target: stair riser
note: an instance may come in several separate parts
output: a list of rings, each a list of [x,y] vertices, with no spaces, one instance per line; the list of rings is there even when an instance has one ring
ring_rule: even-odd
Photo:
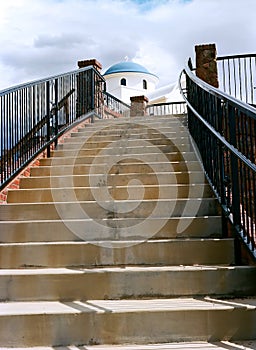
[[[106,227],[104,229],[100,226],[95,227],[95,224],[90,221],[78,221],[74,223],[66,221],[66,225],[62,220],[58,221],[41,221],[25,222],[21,221],[11,222],[0,222],[0,240],[2,243],[29,242],[79,241],[81,239],[73,232],[84,232],[84,227],[86,227],[86,236],[89,240],[93,240],[100,234],[104,233],[104,237],[109,240],[115,239],[114,233]],[[220,237],[221,233],[221,217],[206,217],[204,218],[195,218],[147,219],[147,223],[148,227],[147,232],[156,232],[154,235],[155,238],[179,238]],[[130,226],[130,234],[127,229],[127,236],[132,236],[133,226],[140,224],[143,221],[139,219],[119,220],[111,220],[107,221],[110,226],[124,229],[126,226]],[[75,227],[73,231],[71,229]]]
[[[160,117],[150,119],[148,118],[136,118],[138,117],[127,118],[105,119],[97,120],[96,119],[94,123],[88,124],[84,127],[87,129],[92,128],[97,128],[104,127],[112,129],[113,128],[117,128],[117,127],[126,129],[137,128],[153,127],[157,125],[157,126],[165,128],[167,127],[174,126],[182,126],[182,120],[184,120],[178,117],[168,118],[168,117],[164,119],[159,116]]]
[[[43,219],[53,220],[61,218],[64,219],[78,219],[93,218],[98,219],[123,218],[146,218],[151,216],[156,217],[168,217],[169,214],[174,217],[185,216],[192,217],[196,215],[201,216],[207,215],[211,216],[220,214],[219,210],[217,206],[218,204],[216,199],[182,199],[154,201],[145,201],[141,202],[135,200],[130,202],[124,201],[104,203],[104,207],[100,206],[103,196],[96,202],[91,201],[86,202],[58,203],[13,204],[11,205],[2,205],[0,208],[0,220],[45,220]],[[75,195],[73,199],[75,202]]]
[[[122,140],[130,142],[130,141],[134,142],[136,139],[139,143],[144,140],[149,142],[160,139],[164,140],[168,140],[171,142],[179,144],[182,143],[191,143],[191,139],[187,130],[177,130],[173,129],[165,130],[154,130],[156,131],[148,130],[142,131],[134,129],[130,131],[114,130],[110,131],[98,130],[84,131],[72,133],[69,138],[65,140],[65,143],[74,142],[83,142],[86,140],[96,142],[106,141],[113,142]]]
[[[41,167],[32,167],[30,172],[32,176],[67,175],[72,175],[97,174],[116,174],[139,173],[154,173],[157,168],[157,172],[166,172],[170,173],[170,171],[178,172],[195,171],[201,171],[201,167],[199,163],[195,162],[179,164],[165,163],[161,163],[127,164],[121,164],[117,165],[111,162],[110,164],[100,165],[101,164],[87,165],[66,165],[65,167],[61,166],[55,166]]]
[[[39,189],[23,190],[21,189],[8,191],[8,195],[7,199],[8,203],[28,203],[53,202],[57,197],[58,201],[64,202],[71,198],[75,195],[78,201],[91,201],[95,200],[95,192],[96,194],[96,198],[100,198],[102,190],[101,188],[96,188],[92,190],[88,187],[83,188],[73,188],[75,189],[66,188],[54,189],[54,197],[51,189]],[[210,186],[198,184],[190,187],[187,185],[179,185],[178,187],[175,185],[165,185],[161,186],[163,195],[161,197],[162,199],[187,198],[194,198],[203,197],[205,198],[214,197]],[[107,189],[111,197],[116,200],[135,199],[138,197],[138,190],[140,190],[140,186],[129,186],[129,195],[127,191],[127,187],[112,187]],[[148,186],[144,187],[144,191],[143,199],[159,199],[159,186]]]
[[[9,346],[56,346],[58,345],[67,346],[71,344],[118,344],[131,343],[142,344],[156,342],[162,343],[169,342],[194,341],[209,341],[247,339],[252,339],[256,337],[256,328],[247,326],[256,322],[256,312],[253,310],[243,310],[241,309],[233,311],[229,310],[181,310],[146,312],[114,313],[106,311],[101,313],[89,312],[85,312],[81,313],[78,306],[76,314],[54,314],[18,316],[4,316],[0,317],[0,346],[4,347]],[[76,303],[67,303],[70,305],[74,304],[74,312],[76,307]],[[230,329],[235,330],[230,334]]]
[[[92,138],[87,139],[69,138],[70,141],[58,145],[58,149],[64,149],[81,148],[85,149],[90,148],[99,148],[114,147],[112,146],[119,147],[139,147],[144,145],[167,146],[171,146],[173,145],[179,147],[184,145],[191,146],[191,142],[187,140],[183,141],[179,139],[172,140],[167,138],[147,139],[133,139],[121,138],[120,136],[118,140],[108,140],[104,139],[100,141],[94,141],[90,139]]]
[[[155,144],[161,144],[161,142],[167,143],[174,143],[176,142],[180,144],[185,143],[191,143],[191,138],[187,130],[180,130],[170,129],[170,131],[166,131],[162,132],[157,130],[153,131],[152,130],[148,130],[144,132],[135,131],[131,130],[120,131],[116,130],[110,131],[105,133],[100,130],[73,133],[69,138],[65,139],[65,143],[76,143],[80,142],[82,143],[87,142],[91,143],[112,142],[120,141],[121,142],[135,144],[139,144],[142,142],[147,142]]]
[[[31,275],[24,271],[22,275],[5,275],[0,277],[0,300],[5,301],[37,301],[44,300],[51,301],[62,300],[71,301],[75,300],[102,299],[119,299],[179,297],[203,296],[207,295],[216,296],[226,296],[237,297],[254,295],[256,291],[256,269],[237,270],[219,269],[213,269],[211,270],[177,271],[128,271],[101,271],[75,270],[68,273],[35,274]]]
[[[170,132],[162,134],[160,133],[150,133],[146,134],[136,133],[135,134],[129,133],[126,134],[113,132],[113,134],[107,133],[104,135],[99,135],[96,133],[92,135],[90,133],[81,135],[81,133],[76,133],[71,135],[71,137],[66,139],[64,143],[82,143],[86,141],[99,143],[100,142],[111,142],[116,141],[125,140],[129,142],[134,142],[135,140],[140,141],[154,142],[160,139],[164,140],[168,140],[175,144],[180,144],[189,143],[192,141],[188,135],[184,136],[177,137],[177,134],[174,132]]]
[[[94,131],[100,134],[102,132],[106,132],[111,134],[112,132],[131,133],[137,132],[140,133],[156,132],[160,132],[165,133],[163,132],[180,131],[186,131],[187,133],[187,128],[183,124],[178,121],[166,123],[167,122],[156,122],[152,123],[142,122],[143,123],[131,121],[133,122],[121,123],[123,122],[111,123],[108,122],[99,124],[92,124],[88,125],[84,128],[78,129],[78,132],[90,132]]]
[[[94,148],[89,148],[75,147],[75,149],[68,148],[62,149],[57,150],[53,152],[53,156],[83,156],[98,155],[101,151],[101,154],[106,156],[119,155],[124,155],[125,158],[127,155],[134,156],[135,160],[137,158],[133,155],[140,154],[142,158],[144,154],[149,153],[158,153],[159,156],[166,153],[170,153],[179,152],[179,153],[186,152],[192,152],[193,150],[192,146],[188,145],[149,145],[145,147],[145,145],[140,146],[122,147],[116,147]],[[111,146],[115,146],[112,143]]]
[[[40,160],[40,165],[45,166],[53,165],[74,164],[74,162],[77,164],[90,164],[93,162],[97,164],[102,164],[106,163],[106,156],[102,155],[98,155],[96,159],[94,155],[88,156],[80,156],[80,151],[79,156],[77,156],[74,161],[74,157],[62,157],[64,158],[58,156],[59,153],[55,153],[58,155],[56,157],[48,158],[44,158]],[[184,162],[184,161],[188,162],[193,161],[197,162],[195,154],[190,152],[182,154],[183,153],[165,153],[164,156],[171,162]],[[142,157],[142,154],[122,154],[121,159],[122,163],[126,163],[135,162],[141,162],[140,158]],[[143,155],[143,162],[159,162],[159,153],[147,153]],[[114,164],[120,161],[120,155],[112,155],[111,158],[111,162]],[[85,151],[81,151],[83,153]]]
[[[99,128],[92,127],[80,129],[76,132],[71,133],[71,137],[85,137],[89,136],[96,137],[104,137],[120,136],[120,135],[128,137],[133,137],[137,136],[139,138],[144,138],[149,136],[155,137],[160,135],[171,138],[174,137],[188,137],[189,133],[187,127],[181,126],[173,125],[173,127],[169,126],[170,127],[153,127],[147,126],[139,128],[138,127],[130,128],[119,128],[118,126],[110,128],[107,127]]]
[[[52,188],[75,187],[87,187],[91,184],[95,187],[110,186],[126,186],[130,181],[135,179],[141,181],[142,184],[146,185],[183,184],[202,184],[204,177],[202,172],[193,172],[188,174],[184,173],[166,174],[131,174],[109,175],[108,176],[102,175],[84,175],[68,176],[36,177],[20,178],[20,188],[26,189],[31,188]]]
[[[135,242],[127,242],[131,246],[124,248],[117,248],[113,249],[92,244],[76,242],[76,243],[41,244],[7,245],[0,245],[0,260],[2,268],[41,267],[48,267],[85,266],[89,267],[98,266],[137,265],[190,265],[197,264],[201,265],[224,264],[230,264],[234,263],[234,247],[233,240],[206,240],[180,241],[177,240],[173,241],[148,241],[145,243],[131,245]],[[107,246],[109,242],[101,242]]]

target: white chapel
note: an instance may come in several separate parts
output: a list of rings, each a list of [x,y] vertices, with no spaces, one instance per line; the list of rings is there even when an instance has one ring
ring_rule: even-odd
[[[115,64],[108,68],[103,75],[106,81],[106,88],[108,92],[124,102],[130,104],[130,97],[135,96],[143,95],[147,96],[149,92],[155,91],[157,84],[159,80],[157,76],[149,72],[146,68],[139,64],[129,61],[123,61]]]
[[[143,95],[148,98],[150,104],[155,103],[175,102],[182,101],[182,98],[179,91],[177,82],[168,85],[163,87],[157,88],[157,86],[159,79],[156,75],[150,72],[143,66],[137,63],[129,61],[123,61],[110,66],[103,75],[106,82],[106,90],[111,94],[127,104],[130,104],[130,97]]]

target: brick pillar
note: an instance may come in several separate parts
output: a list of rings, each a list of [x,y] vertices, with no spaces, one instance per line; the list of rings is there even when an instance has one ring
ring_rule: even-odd
[[[216,45],[214,44],[204,44],[206,45],[201,45],[195,46],[196,58],[196,74],[199,78],[203,80],[209,84],[217,88],[219,87],[218,78],[217,65],[216,60],[217,54],[216,49]]]
[[[78,73],[77,78],[77,118],[93,110],[98,113],[99,108],[104,108],[102,107],[103,101],[102,92],[104,87],[100,77],[91,69]],[[79,68],[83,68],[91,66],[100,73],[102,67],[101,63],[94,59],[87,59],[89,60],[78,61],[77,63]]]
[[[148,98],[146,96],[142,95],[143,96],[136,96],[130,97],[131,103],[130,117],[143,116],[147,115],[146,114],[146,107],[148,102]]]
[[[102,68],[102,66],[100,62],[99,62],[95,59],[87,59],[89,60],[78,61],[77,63],[79,68],[83,68],[88,66],[92,66],[100,72]]]

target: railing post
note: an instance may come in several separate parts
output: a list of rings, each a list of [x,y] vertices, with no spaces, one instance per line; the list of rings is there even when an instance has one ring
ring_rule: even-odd
[[[54,112],[55,116],[55,137],[58,133],[58,127],[59,129],[58,120],[58,79],[55,79],[54,92],[55,90],[55,114]],[[58,138],[56,138],[55,141],[55,147],[57,146],[58,142]]]
[[[223,237],[227,237],[228,235],[228,222],[227,217],[229,213],[228,212],[226,195],[226,191],[225,184],[226,186],[225,175],[225,152],[226,154],[227,156],[227,150],[225,151],[225,148],[222,143],[218,140],[217,142],[219,163],[219,179],[220,183],[219,188],[220,199],[222,207],[222,229]],[[223,105],[221,100],[217,99],[216,104],[216,117],[215,125],[216,131],[218,131],[222,136],[223,132],[223,108],[225,108]]]
[[[240,189],[239,182],[238,160],[238,158],[232,152],[230,156],[231,158],[231,174],[232,180],[231,178],[232,194],[232,208],[234,225],[239,228],[239,231],[241,229],[240,208],[240,196],[239,187]],[[236,123],[235,118],[234,107],[228,105],[229,131],[230,129],[230,143],[235,147],[237,147],[236,134]]]
[[[216,45],[214,44],[207,44],[205,45],[199,45],[195,46],[196,58],[196,74],[199,78],[203,80],[209,84],[217,88],[219,87],[218,79],[217,64],[217,60]]]
[[[146,114],[146,109],[148,101],[148,99],[146,96],[142,95],[143,96],[136,96],[130,97],[131,103],[130,117],[143,116],[147,115]]]
[[[50,106],[50,82],[48,81],[46,81],[46,118],[47,116],[46,127],[47,131],[46,132],[46,139],[48,143],[50,140]],[[47,148],[47,157],[50,157],[50,145],[48,145]]]
[[[95,109],[95,74],[93,70],[91,70],[91,111],[94,111]],[[91,118],[92,123],[94,122],[93,118]]]

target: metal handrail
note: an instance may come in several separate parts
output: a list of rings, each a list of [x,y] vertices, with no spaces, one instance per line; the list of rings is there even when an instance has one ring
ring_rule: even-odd
[[[28,82],[20,84],[1,90],[0,91],[0,96],[2,96],[6,94],[30,87],[34,85],[36,85],[57,79],[74,74],[81,72],[79,73],[93,69],[99,75],[100,75],[97,70],[95,70],[92,66],[88,66],[83,68],[82,68],[63,73],[55,75],[40,79],[38,79]]]
[[[130,113],[130,105],[127,104],[122,101],[109,93],[106,91],[104,91],[104,105],[105,109],[104,110],[106,115],[109,115],[115,118],[118,117],[129,117]]]
[[[256,85],[256,54],[243,54],[223,56],[217,57],[219,85],[220,89],[237,98],[247,103],[252,105],[256,105],[256,97],[255,93]]]
[[[242,109],[245,112],[249,112],[252,117],[256,119],[256,109],[252,106],[249,105],[243,101],[240,100],[217,88],[216,88],[202,80],[197,77],[190,69],[188,65],[185,65],[185,71],[188,76],[192,80],[199,86],[208,92],[215,95],[215,96],[223,99],[224,100],[228,100],[235,106]],[[183,97],[187,104],[187,99],[185,93],[184,95],[184,90],[181,85],[180,79],[179,77],[179,87]],[[184,71],[182,71],[180,75],[181,78],[181,76]]]
[[[129,113],[129,106],[123,103],[109,94],[106,101],[105,82],[104,77],[92,66],[83,68],[66,73],[53,76],[20,85],[0,91],[0,190],[4,188],[21,171],[36,157],[45,150],[47,150],[47,156],[50,156],[52,147],[57,145],[59,137],[65,132],[75,125],[89,118],[93,122],[94,116],[101,118],[110,117],[106,114],[106,110],[111,110],[112,116],[123,116]]]
[[[187,86],[184,91],[179,80],[180,90],[188,106],[188,125],[190,132],[196,143],[201,155],[204,168],[208,179],[214,191],[222,206],[224,217],[227,217],[249,248],[255,258],[256,256],[256,234],[255,230],[256,218],[256,167],[255,160],[256,146],[255,142],[256,118],[256,109],[243,102],[236,99],[204,82],[194,75],[187,64],[185,68],[181,73],[180,78],[185,73]]]

